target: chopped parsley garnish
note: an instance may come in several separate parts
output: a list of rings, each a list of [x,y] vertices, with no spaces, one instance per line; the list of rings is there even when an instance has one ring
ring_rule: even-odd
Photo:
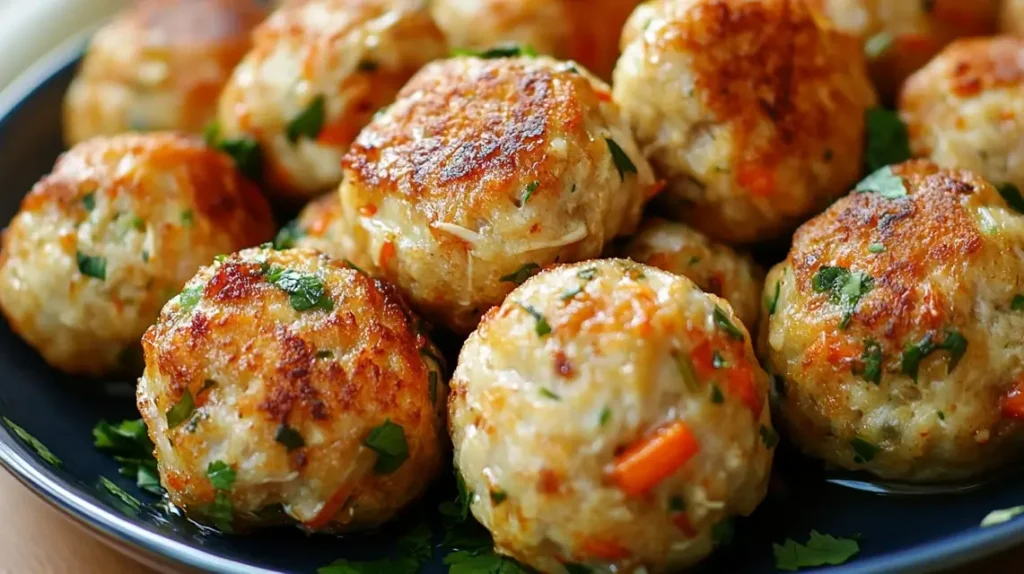
[[[539,186],[541,182],[535,180],[527,184],[520,199],[520,204],[524,206]]]
[[[147,249],[143,249],[141,253],[141,257],[144,263],[145,261],[147,264],[150,258],[150,254],[148,250]]]
[[[551,390],[545,387],[540,387],[540,393],[543,397],[557,401],[562,399],[559,395]]]
[[[305,446],[304,440],[300,433],[294,428],[286,424],[281,424],[275,436],[275,441],[285,446],[288,452]]]
[[[865,114],[866,145],[864,154],[866,171],[870,173],[875,172],[886,166],[901,163],[911,158],[908,130],[899,117],[897,112],[879,107],[868,108]],[[882,194],[886,197],[892,197]]]
[[[190,209],[186,209],[181,212],[180,216],[181,224],[185,227],[192,227],[194,222],[194,212]],[[140,223],[141,219],[136,218]],[[139,226],[136,224],[136,228]]]
[[[620,180],[624,181],[626,173],[638,174],[638,169],[621,147],[611,138],[604,138],[611,154],[615,166],[620,176]]]
[[[727,518],[715,524],[712,528],[711,535],[713,543],[716,547],[730,545],[734,536],[734,524],[731,518]]]
[[[315,353],[314,357],[318,359],[331,359],[335,356],[333,351],[329,350],[319,350]]]
[[[604,406],[599,415],[599,425],[603,426],[610,421],[612,413],[610,407]]]
[[[831,302],[840,306],[844,312],[839,328],[844,328],[849,324],[856,307],[862,296],[871,291],[874,285],[874,280],[871,276],[859,271],[853,273],[844,267],[822,266],[815,274],[812,279],[812,287],[815,292],[822,293],[828,293]]]
[[[178,303],[182,310],[188,312],[195,308],[195,307],[203,297],[204,288],[201,286],[192,286],[194,287],[185,288],[178,297]]]
[[[535,332],[539,337],[543,337],[551,333],[552,329],[546,320],[546,318],[537,310],[530,306],[519,303],[517,303],[522,309],[533,317],[536,321],[535,328]]]
[[[305,137],[311,140],[315,140],[319,135],[323,127],[325,116],[325,99],[323,95],[317,95],[298,116],[295,117],[286,127],[286,136],[289,142],[293,144],[297,143],[301,137]]]
[[[698,378],[692,361],[687,354],[680,352],[673,352],[672,355],[675,360],[680,375],[685,385],[691,392],[697,392],[700,388],[700,382]]]
[[[759,428],[759,434],[762,442],[766,448],[771,449],[778,445],[779,439],[778,433],[773,429],[762,424]]]
[[[374,472],[378,474],[390,474],[399,468],[408,458],[408,448],[403,427],[388,420],[371,430],[363,444],[378,453],[378,458],[374,466]]]
[[[885,252],[885,246],[880,243],[873,243],[868,246],[868,251],[875,254]]]
[[[722,404],[724,401],[724,396],[720,388],[717,384],[713,383],[711,385],[711,399],[712,403],[717,404]]]
[[[858,436],[856,436],[849,442],[855,453],[854,460],[856,463],[861,464],[871,461],[881,449],[877,446]]]
[[[944,339],[941,343],[936,343],[932,333],[927,333],[918,343],[908,344],[904,349],[901,362],[901,372],[905,375],[910,376],[916,383],[921,362],[934,352],[941,350],[949,351],[949,360],[947,372],[951,372],[958,364],[966,352],[968,342],[957,330],[947,330]]]
[[[1024,506],[1015,506],[1010,508],[995,510],[988,513],[981,521],[980,526],[984,527],[988,527],[1004,523],[1024,513]]]
[[[363,59],[359,61],[357,65],[358,71],[365,72],[373,72],[379,69],[379,65],[376,61]]]
[[[216,490],[230,491],[233,487],[236,477],[236,473],[231,467],[221,460],[217,460],[209,464],[207,468],[206,475]]]
[[[575,288],[564,292],[559,297],[561,301],[568,301],[574,298],[583,291],[583,286],[579,286]]]
[[[770,296],[766,295],[765,300],[766,307],[770,317],[776,312],[781,286],[781,280],[777,280],[774,287],[774,293]]]
[[[861,363],[858,367],[854,369],[854,374],[862,375],[864,379],[877,385],[880,383],[882,372],[883,355],[881,347],[879,343],[872,339],[867,339],[864,344],[864,349],[861,356]]]
[[[90,256],[78,251],[76,255],[78,269],[82,275],[95,278],[102,280],[106,278],[107,261],[105,257],[99,256]]]
[[[427,524],[420,523],[397,541],[397,552],[398,556],[376,560],[364,561],[337,560],[329,565],[317,569],[317,574],[416,574],[420,571],[421,565],[433,556],[433,546],[432,533]]]
[[[257,181],[262,177],[263,165],[262,151],[258,140],[246,137],[238,137],[240,138],[225,139],[217,141],[214,147],[231,157],[240,173],[252,180]]]
[[[273,248],[277,250],[282,250],[294,248],[298,240],[306,235],[305,231],[300,226],[298,220],[292,220],[283,226],[276,235],[273,241]]]
[[[490,497],[494,505],[499,505],[507,499],[507,493],[499,489],[500,490],[490,491]]]
[[[447,364],[444,358],[436,354],[428,347],[423,347],[419,349],[420,355],[433,361],[443,373],[446,368]]]
[[[115,460],[121,464],[119,471],[122,476],[135,478],[138,488],[159,496],[165,493],[159,482],[156,460],[153,455],[153,444],[148,437],[145,424],[140,418],[133,420],[126,420],[114,425],[102,420],[93,428],[94,446],[98,449],[112,454]]]
[[[456,49],[452,51],[452,56],[469,56],[484,59],[489,59],[506,58],[522,56],[531,57],[537,57],[536,51],[529,45],[522,46],[514,45],[498,46],[483,51],[479,51],[464,49]]]
[[[854,191],[860,193],[874,193],[887,199],[897,199],[907,196],[904,180],[899,176],[894,174],[889,166],[879,168],[873,172],[863,180],[855,187]]]
[[[539,271],[541,267],[536,263],[532,262],[528,262],[514,272],[499,278],[500,282],[508,282],[520,285]]]
[[[893,36],[887,32],[881,32],[868,39],[865,43],[864,48],[865,54],[869,61],[877,59],[890,49],[893,43]]]
[[[19,438],[25,442],[45,461],[54,467],[58,467],[62,466],[62,461],[53,454],[46,446],[20,426],[14,423],[6,417],[1,417],[5,423]]]
[[[348,259],[346,258],[343,260],[347,267],[365,275],[366,273],[365,271]]]
[[[1016,311],[1020,311],[1024,310],[1024,294],[1018,294],[1013,297],[1011,304],[1011,310]]]
[[[435,371],[431,370],[428,374],[428,393],[430,400],[431,404],[436,403],[437,398],[437,394],[439,383],[439,374]]]
[[[195,411],[195,407],[193,397],[190,391],[186,389],[177,402],[167,411],[166,416],[167,423],[169,428],[176,427],[190,418]]]
[[[745,338],[742,330],[732,323],[729,317],[720,307],[716,306],[713,315],[713,319],[716,326],[727,334],[731,338],[738,341],[743,341]]]
[[[581,279],[588,280],[592,280],[597,274],[597,269],[593,267],[589,267],[581,270],[577,272],[577,277]]]
[[[943,411],[939,410],[936,414],[939,419],[944,421],[945,419],[945,415]]]
[[[221,132],[219,123],[215,120],[209,123],[204,127],[203,134],[203,138],[207,145],[211,147],[216,147],[220,138],[220,132]]]
[[[141,509],[141,502],[137,499],[125,491],[115,483],[105,477],[101,476],[99,479],[99,485],[109,493],[117,498],[121,502],[128,506],[134,513]]]
[[[313,309],[321,309],[327,311],[333,310],[335,304],[325,289],[324,283],[318,276],[272,265],[268,270],[266,276],[268,281],[286,293],[290,294],[290,303],[294,310],[301,312]]]
[[[83,206],[86,210],[91,212],[95,207],[95,194],[91,192],[82,197],[81,201]]]
[[[222,461],[218,460],[208,464],[206,473],[207,477],[216,490],[215,498],[213,502],[205,506],[203,510],[204,515],[221,531],[227,533],[233,532],[234,513],[232,504],[227,494],[233,487],[236,477],[235,471]]]
[[[782,545],[773,544],[773,550],[776,569],[784,571],[796,571],[802,568],[808,568],[826,565],[836,565],[843,564],[859,552],[859,546],[856,540],[844,538],[838,538],[828,535],[824,535],[812,530],[808,541],[806,545],[798,543],[791,539],[786,539]]]
[[[1009,206],[1019,213],[1024,214],[1024,199],[1018,187],[1011,183],[1004,183],[997,186],[997,190]]]

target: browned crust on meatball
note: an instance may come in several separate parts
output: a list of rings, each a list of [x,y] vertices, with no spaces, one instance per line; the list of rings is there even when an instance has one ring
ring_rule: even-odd
[[[966,39],[953,42],[939,54],[934,62],[941,62],[940,78],[946,81],[955,95],[961,97],[971,97],[989,89],[1019,85],[1024,79],[1024,39],[1004,36],[1003,37]],[[914,108],[936,97],[935,88],[936,77],[933,73],[923,72],[911,76],[907,81],[901,95],[900,106]]]
[[[547,146],[553,133],[570,134],[584,130],[584,109],[599,106],[598,93],[587,78],[566,68],[564,72],[528,58],[482,60],[475,58],[462,58],[428,64],[398,94],[399,103],[389,109],[388,120],[372,122],[361,134],[343,160],[347,179],[383,195],[399,195],[430,222],[454,219],[458,213],[489,213],[517,199],[508,195],[512,182],[530,178],[539,181],[538,194],[556,188],[563,166],[549,154]],[[586,141],[585,134],[579,133],[579,140]]]

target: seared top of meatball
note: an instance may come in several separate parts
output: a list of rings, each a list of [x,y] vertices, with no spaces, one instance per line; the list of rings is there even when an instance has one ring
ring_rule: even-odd
[[[719,119],[733,122],[737,149],[746,159],[768,165],[804,150],[817,150],[821,141],[829,139],[834,128],[836,102],[874,100],[870,85],[847,78],[849,67],[836,67],[836,61],[865,66],[860,39],[836,29],[815,14],[803,1],[781,0],[690,0],[681,2],[664,2],[635,13],[623,35],[624,42],[641,37],[649,54],[685,53],[695,76],[695,87],[708,107]],[[774,126],[774,133],[764,131],[765,118]]]
[[[423,0],[317,0],[316,2],[300,1],[288,3],[276,11],[253,32],[254,46],[253,51],[260,60],[276,48],[279,38],[288,37],[309,47],[308,62],[314,62],[337,40],[355,32],[360,28],[369,25],[368,32],[372,33],[374,29],[373,21],[380,19],[382,29],[394,25],[398,13],[418,12],[426,9]],[[346,54],[338,54],[338,58],[345,58]],[[307,43],[303,38],[313,41]],[[310,74],[314,71],[304,70]]]
[[[910,77],[905,85],[901,98],[901,106],[914,106],[918,100],[925,97],[939,99],[944,92],[936,92],[936,81],[946,82],[954,95],[961,97],[972,97],[988,89],[1019,85],[1024,79],[1024,39],[1006,36],[988,38],[975,38],[958,40],[950,44],[920,72]]]
[[[259,23],[268,14],[259,1],[251,0],[143,0],[125,13],[124,20],[127,25],[140,31],[142,43],[148,46],[177,47],[199,45],[210,45],[226,41],[234,41],[241,36],[247,45],[249,30]]]
[[[969,171],[943,170],[927,161],[913,161],[877,171],[823,214],[807,223],[797,232],[787,262],[795,277],[795,289],[810,298],[806,315],[834,322],[837,328],[867,329],[880,341],[891,341],[892,348],[902,348],[905,336],[941,330],[963,318],[948,316],[957,306],[945,298],[955,296],[959,291],[952,286],[968,278],[970,266],[978,261],[986,244],[995,241],[1000,218],[1010,213],[995,187]]]
[[[486,59],[462,57],[428,64],[400,91],[397,101],[378,117],[362,132],[343,161],[350,177],[387,194],[399,194],[430,220],[451,219],[461,210],[487,214],[520,203],[523,189],[512,184],[518,181],[535,181],[533,201],[543,201],[544,192],[557,189],[563,171],[571,167],[560,161],[569,140],[591,140],[585,129],[585,118],[610,98],[608,88],[568,63],[560,63],[547,57]],[[607,144],[598,137],[592,143],[603,147]]]

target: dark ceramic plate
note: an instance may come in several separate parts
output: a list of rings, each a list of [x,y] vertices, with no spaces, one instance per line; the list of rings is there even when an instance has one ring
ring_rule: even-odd
[[[0,423],[0,462],[47,501],[93,529],[107,541],[152,562],[177,563],[215,572],[312,572],[338,558],[363,559],[382,557],[392,551],[395,535],[410,519],[401,519],[381,533],[341,538],[305,535],[294,529],[278,529],[245,536],[226,536],[206,532],[159,509],[156,498],[138,490],[132,482],[119,476],[117,463],[92,448],[91,429],[99,419],[135,418],[132,382],[77,380],[52,370],[4,324],[0,322],[0,413],[33,434],[63,462],[58,468],[48,464],[8,428]],[[804,542],[812,529],[838,536],[858,536],[862,551],[851,562],[832,570],[833,574],[915,572],[932,571],[961,564],[1024,542],[1024,517],[991,528],[979,528],[979,522],[991,510],[1024,503],[1024,497],[1015,480],[1003,480],[966,493],[925,496],[882,496],[827,483],[820,468],[783,449],[776,463],[777,470],[771,494],[755,515],[738,523],[734,543],[704,562],[697,572],[773,572],[772,544],[791,538]],[[5,192],[0,196],[0,221],[8,221],[17,209],[22,196],[39,177],[48,171],[61,150],[60,103],[82,47],[82,41],[63,47],[0,94],[0,178]],[[450,494],[441,485],[412,510],[437,526],[437,504]],[[145,503],[141,509],[131,509],[96,484],[106,476]],[[439,547],[424,571],[439,574],[447,570],[440,560],[445,550]]]

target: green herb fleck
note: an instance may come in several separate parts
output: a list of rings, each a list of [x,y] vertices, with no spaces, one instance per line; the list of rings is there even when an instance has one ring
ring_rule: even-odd
[[[325,116],[325,99],[323,95],[317,95],[310,102],[305,109],[286,126],[286,136],[289,142],[293,144],[297,143],[301,137],[305,137],[311,140],[315,140],[319,135],[323,127]]]
[[[1004,183],[997,186],[997,190],[1009,206],[1018,212],[1024,214],[1024,199],[1018,187],[1010,183]]]
[[[416,574],[420,571],[421,565],[432,557],[433,549],[432,532],[427,524],[420,523],[397,541],[397,552],[399,556],[369,561],[360,561],[338,560],[327,566],[322,567],[317,570],[317,574]]]
[[[301,228],[298,220],[292,220],[281,228],[273,240],[273,248],[277,250],[282,250],[294,248],[298,240],[306,235],[305,231]]]
[[[530,198],[538,187],[539,187],[540,183],[537,179],[527,184],[520,199],[520,205],[525,205]]]
[[[167,423],[170,429],[176,427],[190,418],[195,411],[195,407],[193,397],[190,391],[186,389],[177,402],[167,411],[166,416]]]
[[[782,545],[773,544],[773,550],[776,569],[784,571],[796,571],[803,568],[843,564],[859,552],[859,546],[856,540],[844,538],[838,538],[828,535],[823,535],[812,529],[807,545],[798,543],[791,539],[786,539]]]
[[[712,366],[717,369],[726,368],[728,365],[727,361],[722,356],[720,352],[716,350],[712,355]]]
[[[230,491],[233,487],[236,477],[235,471],[227,464],[220,460],[209,463],[206,471],[206,475],[215,489],[225,491]]]
[[[720,307],[716,306],[713,315],[713,319],[716,326],[727,334],[731,338],[738,341],[743,341],[745,338],[743,331],[733,324],[727,314]]]
[[[717,384],[713,383],[711,385],[711,399],[712,403],[717,404],[722,404],[724,401],[724,396],[720,388]]]
[[[305,446],[304,440],[300,433],[294,428],[286,424],[281,424],[275,436],[275,441],[285,446],[287,451],[290,452],[301,447]]]
[[[870,173],[889,165],[901,163],[911,158],[908,130],[895,111],[879,107],[872,107],[865,112],[865,130],[866,134],[865,159],[866,171]]]
[[[864,49],[866,57],[870,60],[877,59],[890,49],[893,43],[893,36],[887,32],[881,32],[868,39],[865,43]]]
[[[81,201],[83,206],[86,210],[91,212],[95,207],[95,193],[88,193],[82,197]]]
[[[188,228],[192,227],[194,223],[194,213],[192,209],[187,209],[182,211],[180,215],[181,224],[185,227]]]
[[[549,389],[545,387],[541,387],[539,393],[544,397],[553,400],[557,400],[555,401],[561,400],[561,397],[556,393]]]
[[[875,254],[885,252],[885,246],[880,243],[873,243],[868,246],[868,251]]]
[[[188,312],[195,308],[201,300],[203,296],[204,288],[201,286],[192,286],[184,289],[178,297],[178,303],[182,311]]]
[[[492,502],[495,506],[500,504],[507,499],[507,493],[499,489],[500,490],[490,491],[490,497]]]
[[[938,418],[943,421],[945,420],[945,415],[943,411],[939,410],[937,413]]]
[[[520,285],[539,271],[541,267],[536,263],[532,262],[528,262],[512,273],[504,276],[500,277],[499,281],[513,283],[516,285]]]
[[[154,446],[148,436],[145,424],[140,418],[133,420],[126,420],[114,425],[102,420],[92,430],[95,448],[111,454],[121,465],[119,471],[122,476],[136,479],[137,486],[141,489],[159,496],[165,493],[159,482],[156,463],[153,453]]]
[[[688,355],[682,352],[673,352],[672,355],[675,360],[680,375],[685,385],[691,392],[697,392],[700,388],[700,381],[697,375],[692,361]]]
[[[203,513],[216,528],[225,533],[231,533],[235,530],[233,529],[234,517],[233,506],[230,499],[224,491],[217,491],[215,497],[214,502],[208,505],[203,509]]]
[[[561,301],[568,301],[574,298],[583,291],[583,286],[579,286],[575,288],[564,292],[559,297]]]
[[[378,474],[390,474],[399,468],[408,458],[408,448],[403,427],[387,419],[385,422],[371,430],[363,444],[378,453],[378,458],[374,467],[374,472]]]
[[[769,316],[773,316],[776,311],[780,294],[781,284],[781,280],[777,280],[775,283],[773,295],[764,297]]]
[[[882,374],[883,353],[880,344],[876,341],[870,338],[865,341],[863,351],[861,357],[861,363],[855,370],[855,374],[862,375],[865,380],[873,383],[879,386]]]
[[[620,176],[620,180],[624,181],[626,173],[638,174],[638,169],[624,151],[613,139],[605,138],[605,140],[612,156],[613,162]]]
[[[916,382],[921,362],[935,351],[942,350],[949,351],[949,360],[947,372],[951,372],[958,364],[966,352],[968,342],[958,331],[950,329],[946,331],[944,340],[940,343],[936,343],[932,333],[927,333],[918,343],[908,344],[904,349],[901,361],[901,372],[910,377]]]
[[[597,273],[597,269],[593,267],[589,267],[581,270],[577,272],[577,277],[581,279],[587,280],[591,280],[596,277]]]
[[[231,157],[240,173],[252,180],[257,181],[262,177],[263,165],[262,151],[258,140],[246,137],[220,140],[216,143],[215,147]]]
[[[533,317],[536,321],[535,328],[535,332],[539,337],[543,337],[551,333],[552,329],[546,320],[546,318],[537,310],[530,306],[519,303],[517,303],[522,309]]]
[[[76,255],[78,269],[82,275],[95,278],[102,280],[106,279],[107,259],[101,256],[90,256],[78,251]]]
[[[777,445],[779,441],[779,435],[775,430],[762,424],[759,428],[759,434],[763,444],[766,448],[771,449]]]
[[[358,71],[365,72],[373,72],[379,69],[379,65],[376,61],[363,59],[359,61],[357,65]]]
[[[855,453],[854,460],[856,463],[861,464],[872,461],[876,455],[881,449],[877,446],[871,443],[859,436],[856,436],[849,442]]]
[[[346,258],[342,260],[344,261],[344,262],[349,268],[354,270],[365,275],[367,273],[366,272],[355,264],[350,260]]]
[[[1,417],[5,423],[19,438],[25,442],[46,462],[55,467],[62,467],[62,461],[53,454],[46,446],[20,426],[14,423],[6,417]]]
[[[890,167],[886,166],[878,169],[872,173],[859,183],[855,187],[854,191],[858,193],[875,193],[887,199],[897,199],[907,196],[904,180],[893,173]]]
[[[150,254],[148,250],[149,249],[143,249],[141,253],[141,257],[143,261],[143,262],[148,263],[150,258]]]
[[[320,359],[331,359],[335,356],[333,351],[329,350],[318,350],[315,354],[315,358]]]
[[[1024,310],[1024,294],[1018,294],[1013,297],[1011,304],[1011,310],[1016,311],[1020,311]]]
[[[602,408],[599,417],[599,425],[603,427],[610,421],[612,413],[610,407],[606,406]]]
[[[335,304],[327,292],[323,282],[318,276],[293,270],[272,266],[267,272],[267,280],[286,293],[290,295],[290,303],[294,310],[301,312],[314,309],[321,309],[327,311],[333,310]]]
[[[508,58],[521,56],[532,57],[536,57],[537,53],[531,46],[527,45],[522,46],[514,45],[492,47],[487,50],[479,51],[464,49],[456,49],[452,51],[452,56],[464,56],[477,57],[483,59],[487,59]]]
[[[140,511],[141,507],[140,501],[125,491],[115,483],[105,477],[101,476],[99,479],[99,485],[104,489],[126,505],[134,512]]]
[[[822,293],[828,293],[831,302],[840,306],[844,313],[839,328],[845,328],[849,323],[861,297],[871,291],[874,285],[874,278],[861,271],[851,272],[847,268],[830,266],[822,266],[815,274],[812,279],[812,287],[815,292]]]

